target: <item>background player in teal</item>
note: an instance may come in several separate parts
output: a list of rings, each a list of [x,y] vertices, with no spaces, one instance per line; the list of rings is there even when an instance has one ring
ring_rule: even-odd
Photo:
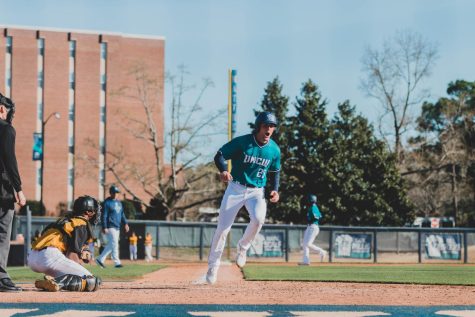
[[[238,243],[236,263],[240,268],[246,264],[246,254],[252,242],[264,223],[266,214],[266,203],[264,189],[267,179],[267,172],[273,172],[270,196],[270,201],[276,203],[279,199],[278,189],[279,185],[280,157],[280,149],[271,137],[277,125],[276,117],[272,114],[267,112],[262,112],[257,116],[252,134],[237,137],[226,144],[219,150],[215,157],[215,163],[219,170],[222,182],[229,183],[221,203],[217,227],[213,239],[208,260],[208,271],[206,275],[207,283],[214,284],[217,279],[217,274],[227,235],[239,210],[245,206],[250,216],[250,221],[243,236]],[[231,174],[227,170],[226,160],[231,160],[232,166]]]
[[[298,265],[310,265],[310,256],[309,258],[310,249],[316,252],[320,255],[320,261],[324,261],[323,260],[326,255],[328,253],[321,248],[313,244],[319,232],[319,221],[322,216],[319,209],[317,205],[317,196],[311,194],[308,198],[308,202],[306,202],[305,206],[307,213],[307,219],[308,225],[306,230],[304,234],[303,243],[303,260]]]

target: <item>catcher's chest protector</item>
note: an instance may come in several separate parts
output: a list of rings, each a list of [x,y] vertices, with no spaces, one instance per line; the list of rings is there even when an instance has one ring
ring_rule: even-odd
[[[88,234],[87,241],[93,239],[92,229],[89,223],[85,218],[76,216],[77,217],[63,217],[59,219],[55,222],[47,226],[43,231],[41,236],[35,243],[32,247],[36,250],[40,250],[43,248],[50,246],[56,247],[64,253],[68,249],[69,241],[72,237],[73,231],[78,227],[82,226],[86,226]]]

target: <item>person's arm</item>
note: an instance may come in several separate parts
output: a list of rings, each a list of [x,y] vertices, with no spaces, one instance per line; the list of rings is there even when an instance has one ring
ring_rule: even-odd
[[[16,133],[13,127],[7,126],[3,135],[3,138],[0,143],[0,154],[4,163],[5,170],[12,185],[14,189],[17,193],[22,191],[20,175],[19,174],[17,161],[15,153],[15,141]]]
[[[228,167],[223,155],[221,151],[218,151],[215,156],[214,159],[215,164],[218,169],[221,173],[228,170],[227,169]]]
[[[121,215],[121,222],[124,226],[125,231],[128,232],[129,232],[129,226],[127,220],[125,216],[124,207],[123,209],[123,204],[121,203],[122,210]]]
[[[269,172],[273,174],[273,177],[271,177],[271,187],[272,189],[270,195],[270,201],[274,203],[278,202],[280,197],[278,191],[280,183],[280,171],[281,167],[280,158],[280,150],[278,150],[278,152],[274,159],[273,158],[272,164],[270,167]]]
[[[26,205],[26,198],[22,190],[21,183],[21,179],[19,174],[17,161],[15,151],[15,142],[16,134],[15,129],[9,125],[5,127],[3,135],[1,136],[0,149],[0,154],[2,161],[4,164],[5,171],[12,186],[15,192],[14,194],[16,202],[21,206]]]
[[[273,191],[278,192],[280,185],[280,171],[275,171],[277,172],[270,172],[271,184],[271,191]]]
[[[319,206],[314,205],[314,208],[312,209],[314,217],[316,220],[320,220],[320,219],[322,216],[320,211],[318,207]]]
[[[101,223],[102,229],[104,233],[107,233],[107,221],[109,212],[108,201],[106,201],[108,200],[104,201],[104,206],[101,217]]]
[[[227,168],[228,168],[224,157],[221,151],[218,151],[214,158],[214,161],[216,166],[220,172],[220,177],[222,181],[226,183],[233,180],[232,175],[228,172]]]
[[[83,247],[89,239],[89,234],[86,225],[81,225],[74,228],[71,238],[69,240],[68,249],[66,255],[68,258],[78,263],[81,263],[79,256]]]
[[[71,260],[72,260],[77,263],[82,264],[78,254],[73,252],[68,252],[66,255],[67,258]]]

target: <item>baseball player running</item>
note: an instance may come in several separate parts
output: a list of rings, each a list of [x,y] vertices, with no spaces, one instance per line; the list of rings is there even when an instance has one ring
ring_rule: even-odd
[[[309,253],[311,249],[316,252],[320,255],[320,261],[324,261],[323,260],[326,255],[328,253],[321,248],[313,244],[314,241],[319,233],[319,220],[322,216],[318,207],[316,204],[317,202],[317,196],[313,195],[308,196],[308,201],[305,206],[307,210],[307,219],[308,225],[306,230],[304,234],[303,245],[303,260],[298,265],[309,265],[310,263]]]
[[[39,238],[33,243],[32,248],[28,256],[28,265],[33,271],[45,274],[45,280],[36,280],[35,287],[48,291],[57,291],[61,290],[90,292],[89,291],[97,291],[101,283],[101,279],[96,277],[81,265],[81,261],[87,263],[91,260],[91,255],[86,247],[88,242],[93,240],[93,231],[90,223],[96,225],[100,218],[101,210],[100,206],[97,200],[90,196],[81,196],[75,200],[72,213],[69,214],[46,227]]]
[[[236,264],[242,268],[246,262],[246,254],[253,240],[259,232],[265,220],[266,212],[266,203],[264,189],[267,179],[267,172],[273,172],[272,187],[270,194],[270,201],[274,203],[278,202],[279,198],[278,190],[279,184],[280,158],[280,149],[271,137],[277,126],[276,116],[268,112],[262,112],[256,117],[254,129],[252,133],[235,138],[221,147],[215,156],[214,161],[220,172],[220,177],[223,182],[228,183],[228,185],[221,203],[217,228],[214,234],[208,260],[208,270],[206,276],[206,282],[213,285],[216,281],[221,257],[224,249],[226,238],[239,210],[245,206],[250,216],[250,222],[247,227],[244,234],[238,243],[237,250]],[[230,174],[227,170],[226,160],[232,160],[232,169]]]

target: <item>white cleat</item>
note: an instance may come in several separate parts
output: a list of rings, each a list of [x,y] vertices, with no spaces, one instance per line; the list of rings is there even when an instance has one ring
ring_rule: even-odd
[[[212,285],[216,283],[217,279],[217,276],[218,268],[216,267],[212,268],[209,268],[206,275],[206,281],[207,283]]]
[[[242,268],[245,266],[247,257],[247,251],[242,248],[238,242],[237,249],[236,263],[238,267]]]
[[[327,255],[327,252],[326,251],[322,251],[324,252],[320,254],[320,262],[323,262]]]

